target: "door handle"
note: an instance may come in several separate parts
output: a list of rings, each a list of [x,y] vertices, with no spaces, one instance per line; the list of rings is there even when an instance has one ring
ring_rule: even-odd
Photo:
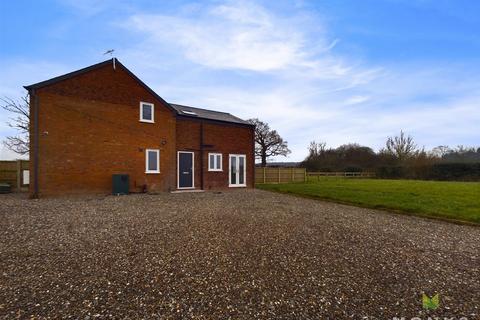
[[[188,171],[184,172],[186,171],[182,172],[182,174],[190,174],[190,172]]]

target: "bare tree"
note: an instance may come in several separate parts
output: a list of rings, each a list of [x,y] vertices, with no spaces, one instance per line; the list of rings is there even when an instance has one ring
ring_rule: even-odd
[[[436,157],[441,158],[442,158],[452,150],[446,145],[441,145],[432,149],[431,154]]]
[[[322,154],[326,151],[326,142],[321,142],[311,141],[309,147],[308,146],[309,153],[309,157],[315,158]]]
[[[288,148],[288,143],[278,134],[276,130],[271,130],[268,124],[263,122],[256,118],[252,119],[249,119],[248,122],[255,125],[255,156],[261,160],[262,167],[266,167],[267,160],[269,157],[276,156],[286,156],[291,152]]]
[[[17,130],[17,135],[7,136],[3,142],[6,147],[16,153],[23,155],[27,154],[29,151],[29,129],[30,117],[29,113],[30,101],[29,96],[27,93],[19,102],[7,97],[0,98],[1,104],[2,102],[1,108],[12,114],[7,123],[8,126],[16,130]]]
[[[392,137],[388,137],[385,149],[381,151],[394,156],[401,161],[409,158],[416,155],[418,151],[417,146],[414,142],[413,137],[406,135],[402,130],[399,136]]]

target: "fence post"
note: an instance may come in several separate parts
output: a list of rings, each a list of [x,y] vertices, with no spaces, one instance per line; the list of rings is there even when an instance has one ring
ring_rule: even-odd
[[[21,160],[17,159],[16,162],[16,173],[17,187],[17,191],[20,191],[22,182],[21,179],[22,172],[21,165]]]
[[[291,182],[294,182],[294,169],[292,166],[291,171]]]
[[[263,167],[263,182],[265,185],[266,181],[266,176],[265,169],[267,168]]]
[[[279,184],[281,180],[280,175],[280,167],[278,167],[278,182]]]

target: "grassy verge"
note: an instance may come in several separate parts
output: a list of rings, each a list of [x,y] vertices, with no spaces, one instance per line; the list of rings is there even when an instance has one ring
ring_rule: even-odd
[[[310,181],[306,183],[274,184],[256,185],[260,189],[288,193],[309,197],[357,205],[365,207],[390,209],[420,215],[480,223],[480,182],[451,182],[404,180],[363,179],[329,178],[322,178],[318,181]]]

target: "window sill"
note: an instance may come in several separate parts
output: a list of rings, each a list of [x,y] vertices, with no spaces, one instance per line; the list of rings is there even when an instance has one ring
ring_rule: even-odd
[[[156,123],[154,121],[150,120],[139,120],[139,122],[148,123]]]
[[[145,174],[160,174],[160,171],[146,171]]]
[[[223,170],[221,169],[208,169],[209,172],[223,172]]]

